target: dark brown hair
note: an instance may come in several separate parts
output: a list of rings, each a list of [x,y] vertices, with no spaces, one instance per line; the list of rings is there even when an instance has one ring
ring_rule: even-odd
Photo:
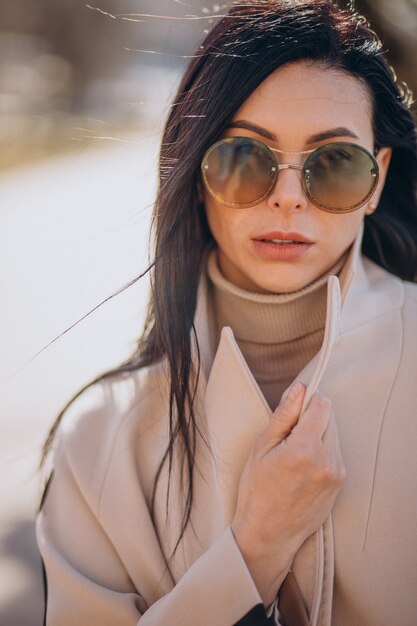
[[[354,76],[367,86],[372,99],[375,148],[389,146],[393,149],[392,158],[378,210],[366,219],[363,243],[364,254],[390,272],[410,281],[415,281],[417,264],[417,159],[416,126],[410,111],[411,94],[405,86],[400,87],[381,50],[381,42],[363,18],[350,9],[342,9],[331,0],[275,0],[254,2],[244,1],[235,3],[210,32],[186,70],[166,123],[160,152],[159,185],[154,214],[155,258],[150,267],[152,290],[144,331],[138,342],[137,350],[126,362],[89,383],[65,406],[51,430],[45,444],[43,460],[49,450],[61,417],[74,399],[97,381],[141,368],[164,358],[168,361],[170,377],[169,416],[169,444],[155,477],[151,508],[153,513],[156,488],[162,467],[168,461],[170,471],[174,452],[181,460],[185,498],[182,528],[174,553],[189,521],[193,498],[194,458],[198,433],[195,416],[194,399],[198,378],[199,364],[198,341],[196,362],[191,358],[192,341],[197,339],[193,323],[197,291],[204,252],[212,237],[206,221],[204,206],[198,198],[199,168],[204,152],[220,135],[236,111],[262,81],[282,64],[304,60]]]

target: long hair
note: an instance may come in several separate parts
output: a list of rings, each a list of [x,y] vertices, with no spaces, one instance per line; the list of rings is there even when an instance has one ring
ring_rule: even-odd
[[[416,280],[417,256],[417,152],[416,127],[410,109],[413,97],[407,87],[398,85],[393,71],[383,56],[381,42],[365,20],[352,9],[342,9],[332,0],[269,0],[256,2],[240,0],[218,21],[192,59],[183,77],[166,122],[160,151],[159,184],[152,225],[155,239],[155,258],[150,268],[152,289],[144,329],[134,354],[120,366],[100,376],[81,389],[62,410],[50,432],[43,450],[43,461],[47,454],[62,416],[70,404],[88,387],[101,380],[150,365],[160,359],[166,359],[169,373],[169,443],[155,476],[151,506],[153,516],[157,484],[164,464],[169,463],[168,493],[174,452],[180,458],[185,496],[181,532],[173,552],[173,557],[189,521],[193,499],[194,460],[198,433],[194,403],[200,363],[197,337],[193,323],[198,288],[205,248],[213,241],[205,216],[204,204],[199,200],[200,162],[207,148],[219,137],[234,114],[259,84],[275,70],[286,63],[307,60],[355,77],[367,86],[372,100],[375,147],[392,147],[392,158],[377,212],[365,219],[363,253],[388,271],[410,281]],[[192,360],[192,343],[195,339],[198,358]]]

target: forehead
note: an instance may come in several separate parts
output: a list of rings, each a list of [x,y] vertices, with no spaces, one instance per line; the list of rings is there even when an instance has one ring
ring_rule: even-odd
[[[285,144],[289,149],[296,144],[304,144],[306,137],[330,128],[342,126],[348,127],[355,132],[362,141],[371,145],[373,139],[371,98],[367,88],[360,80],[343,72],[303,62],[284,65],[268,76],[246,100],[235,115],[233,119],[244,119],[262,126],[278,136],[278,144]]]

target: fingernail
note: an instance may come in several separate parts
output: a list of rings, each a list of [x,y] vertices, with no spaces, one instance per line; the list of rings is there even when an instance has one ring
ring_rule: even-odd
[[[281,400],[283,400],[287,398],[291,400],[295,400],[298,396],[302,389],[302,385],[299,381],[295,381],[284,393],[282,396]]]

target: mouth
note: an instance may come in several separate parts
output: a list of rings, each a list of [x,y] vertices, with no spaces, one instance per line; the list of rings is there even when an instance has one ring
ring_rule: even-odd
[[[302,234],[297,232],[293,232],[273,231],[273,232],[261,234],[253,238],[254,241],[258,241],[272,244],[280,246],[297,245],[309,245],[315,243],[306,236]]]
[[[263,233],[252,239],[254,252],[263,259],[269,261],[296,261],[309,253],[309,251],[314,244],[312,240],[303,234],[293,231],[289,232],[277,231],[267,233]]]
[[[278,245],[298,245],[306,242],[302,242],[293,240],[287,240],[267,239],[261,239],[257,241],[261,241],[265,243],[272,243]]]

